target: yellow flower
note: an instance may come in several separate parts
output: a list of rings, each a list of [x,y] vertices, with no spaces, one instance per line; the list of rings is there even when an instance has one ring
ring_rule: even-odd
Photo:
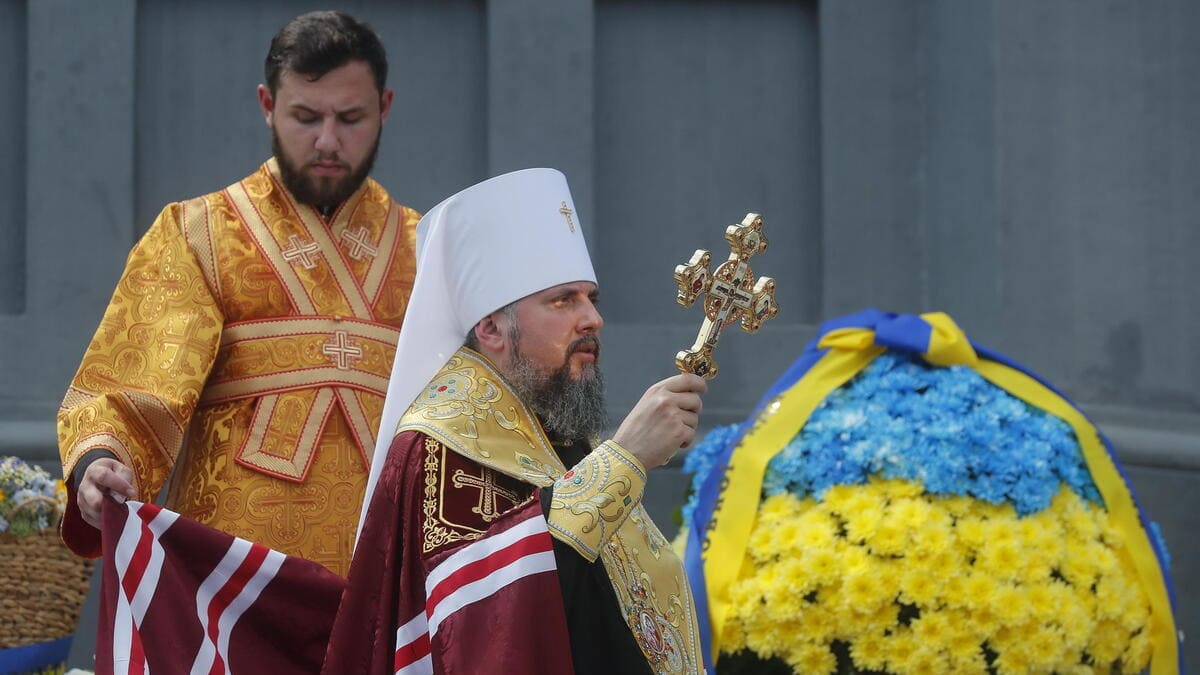
[[[907,669],[908,661],[916,650],[916,644],[911,632],[906,629],[899,629],[890,636],[884,639],[884,647],[889,670],[901,672]]]
[[[892,522],[888,522],[878,527],[873,534],[867,537],[867,542],[874,554],[881,556],[890,556],[901,555],[905,552],[908,542],[907,532],[903,528]]]
[[[944,553],[952,547],[953,539],[949,525],[940,521],[940,519],[930,519],[924,526],[912,533],[912,550],[916,553],[934,556]]]
[[[1153,652],[1153,645],[1146,631],[1141,631],[1132,637],[1128,647],[1121,657],[1121,664],[1125,672],[1142,672],[1149,663]]]
[[[761,504],[758,511],[758,524],[771,524],[791,517],[797,509],[797,498],[788,492],[768,497]]]
[[[1004,650],[996,659],[994,665],[996,672],[1005,675],[1025,675],[1030,672],[1032,665],[1029,658],[1016,650]]]
[[[860,669],[881,671],[885,666],[885,658],[884,641],[881,635],[877,633],[871,633],[860,636],[850,645],[850,654],[854,664]]]
[[[1026,604],[1020,589],[1012,585],[1004,584],[997,589],[995,597],[996,606],[993,608],[997,617],[1005,624],[1009,625],[1024,622],[1029,618],[1029,608]]]
[[[822,585],[836,578],[840,572],[840,562],[835,552],[828,549],[818,549],[808,552],[799,559],[805,574],[814,585]]]
[[[931,509],[926,502],[913,498],[900,498],[893,502],[892,506],[889,510],[889,514],[899,526],[908,531],[913,531],[923,528],[931,518]]]
[[[966,577],[964,584],[964,595],[965,605],[970,608],[976,608],[994,605],[998,588],[997,582],[991,576],[977,572],[971,572]]]
[[[942,643],[952,629],[946,615],[939,611],[931,609],[922,608],[921,616],[912,622],[911,627],[917,639],[925,644],[933,644]]]
[[[1116,622],[1104,620],[1097,623],[1087,650],[1099,666],[1106,666],[1118,660],[1124,652],[1124,646],[1130,636]]]
[[[876,505],[862,510],[846,514],[846,524],[847,536],[849,540],[855,542],[870,541],[875,537],[883,518],[883,510]]]
[[[949,672],[949,662],[948,655],[944,652],[927,644],[920,646],[912,653],[904,667],[900,672],[916,675],[922,675],[930,673],[944,673]]]
[[[825,548],[832,545],[837,536],[837,524],[825,511],[811,510],[800,519],[800,531],[798,537],[798,546],[802,554],[817,548]]]
[[[873,568],[868,567],[863,569],[848,573],[843,580],[842,591],[843,605],[846,609],[858,613],[867,613],[871,612],[884,603],[891,600]]]
[[[816,645],[803,645],[790,651],[787,656],[787,663],[799,672],[818,674],[835,672],[837,666],[835,656],[828,647]]]
[[[1040,630],[1032,631],[1027,640],[1026,645],[1031,663],[1035,669],[1049,671],[1066,662],[1066,655],[1063,648],[1062,638],[1059,632],[1048,626],[1042,626]]]
[[[932,603],[936,600],[938,592],[938,581],[921,568],[913,568],[903,575],[900,586],[901,597],[911,604],[923,606]]]
[[[1,502],[5,501],[6,497],[5,493],[4,493],[3,489],[0,489],[0,502]]]
[[[976,562],[976,567],[989,574],[999,579],[1011,579],[1016,577],[1020,567],[1022,556],[1021,548],[1011,539],[998,539],[988,542],[980,549]]]
[[[958,540],[967,547],[973,550],[977,549],[983,545],[987,538],[987,533],[984,522],[980,517],[965,517],[958,520],[955,527],[955,533]]]
[[[890,480],[880,480],[878,484],[883,493],[889,498],[893,500],[922,496],[925,492],[924,487],[918,483],[905,480],[895,479]]]
[[[769,545],[774,552],[781,554],[788,554],[799,549],[801,526],[795,519],[788,519],[776,523],[771,529],[772,534]]]

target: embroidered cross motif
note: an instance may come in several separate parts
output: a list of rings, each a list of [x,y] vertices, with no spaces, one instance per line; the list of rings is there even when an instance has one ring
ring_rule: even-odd
[[[497,498],[503,496],[515,504],[519,499],[519,495],[512,491],[502,487],[495,482],[495,478],[492,471],[484,467],[480,476],[469,474],[460,469],[456,469],[452,477],[452,484],[456,487],[474,487],[480,490],[478,505],[470,510],[480,515],[486,523],[496,519],[500,514]]]
[[[305,516],[323,505],[324,499],[312,494],[298,494],[289,496],[277,490],[261,490],[252,492],[248,500],[248,510],[255,516],[268,517],[272,529],[278,536],[302,532]]]
[[[333,340],[322,345],[322,352],[329,356],[338,370],[349,370],[351,357],[356,360],[363,357],[363,350],[359,347],[352,345],[347,331],[335,331]]]
[[[558,211],[565,216],[570,232],[574,232],[575,230],[572,218],[573,211],[568,206],[566,202],[562,200],[560,209]]]
[[[373,242],[368,239],[369,232],[366,227],[362,226],[352,232],[348,229],[343,231],[341,235],[341,239],[348,243],[350,247],[348,254],[353,260],[360,260],[365,256],[373,258],[378,254],[378,250],[375,246]]]
[[[304,268],[308,269],[312,269],[316,267],[316,261],[310,257],[310,254],[320,255],[319,246],[314,242],[302,242],[297,235],[293,234],[288,236],[288,241],[291,246],[291,248],[282,251],[282,255],[287,262],[294,264],[297,259]]]
[[[165,329],[160,340],[162,351],[173,347],[173,353],[159,365],[161,369],[168,370],[171,376],[178,376],[181,372],[192,375],[196,373],[187,364],[186,356],[189,351],[195,351],[207,355],[210,344],[196,335],[201,327],[194,314],[189,314],[188,319],[194,320],[184,320],[184,327],[182,333],[175,333],[171,331],[171,324]]]
[[[775,299],[775,281],[769,277],[760,277],[752,283],[753,273],[746,260],[767,249],[767,239],[762,235],[763,220],[758,214],[748,213],[740,225],[732,225],[727,228],[725,236],[731,247],[731,256],[710,275],[708,270],[711,254],[705,250],[697,250],[687,264],[676,266],[674,277],[678,285],[677,303],[687,308],[701,295],[707,294],[704,301],[705,318],[693,347],[676,353],[676,365],[683,372],[691,372],[711,380],[717,374],[717,365],[712,355],[722,329],[735,321],[739,321],[743,330],[749,333],[757,332],[763,322],[777,315],[778,309]]]

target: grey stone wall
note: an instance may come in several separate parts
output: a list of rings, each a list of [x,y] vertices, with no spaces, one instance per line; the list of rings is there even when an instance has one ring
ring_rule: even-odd
[[[693,341],[699,313],[674,307],[671,268],[699,247],[720,251],[722,229],[752,209],[765,215],[771,247],[753,266],[778,280],[782,314],[757,336],[727,334],[718,353],[723,371],[706,400],[706,425],[735,421],[798,353],[820,320],[870,306],[895,311],[947,310],[974,338],[1030,366],[1076,399],[1113,439],[1150,516],[1161,523],[1172,550],[1182,629],[1200,632],[1200,549],[1191,537],[1200,501],[1192,489],[1200,469],[1200,287],[1200,124],[1200,4],[1184,0],[917,0],[906,2],[457,1],[359,2],[342,4],[377,27],[389,48],[396,99],[375,174],[398,198],[424,211],[445,195],[494,173],[536,164],[559,167],[570,179],[603,287],[607,360],[614,416],[630,406],[648,382],[671,373],[672,354]],[[270,145],[253,97],[268,39],[281,24],[307,6],[278,0],[251,2],[0,0],[0,182],[0,452],[54,463],[53,412],[106,303],[129,248],[165,202],[220,188],[262,162]],[[666,520],[682,483],[664,473],[651,505]],[[1187,661],[1200,668],[1200,652],[1188,645]]]

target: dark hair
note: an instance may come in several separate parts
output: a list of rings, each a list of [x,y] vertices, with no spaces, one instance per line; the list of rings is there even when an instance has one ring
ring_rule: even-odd
[[[287,71],[308,76],[314,80],[337,68],[357,60],[365,61],[371,69],[378,91],[382,93],[385,87],[387,72],[386,52],[376,33],[367,25],[342,12],[334,11],[315,11],[297,17],[286,24],[273,38],[265,62],[266,83],[273,96],[276,92],[283,72]]]

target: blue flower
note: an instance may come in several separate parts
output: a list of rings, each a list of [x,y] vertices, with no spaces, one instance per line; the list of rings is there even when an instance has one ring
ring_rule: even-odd
[[[1022,516],[1045,509],[1063,483],[1083,498],[1099,503],[1101,498],[1089,473],[1072,429],[1065,422],[1008,394],[967,366],[931,367],[915,355],[887,352],[875,359],[851,381],[831,393],[815,409],[802,429],[770,462],[762,485],[765,496],[786,492],[819,498],[830,486],[865,483],[871,475],[917,482],[933,494],[963,495],[993,503],[1011,503]],[[683,510],[687,519],[694,509],[695,492],[728,444],[740,436],[739,424],[714,429],[689,453],[683,468],[692,475],[693,495]]]

